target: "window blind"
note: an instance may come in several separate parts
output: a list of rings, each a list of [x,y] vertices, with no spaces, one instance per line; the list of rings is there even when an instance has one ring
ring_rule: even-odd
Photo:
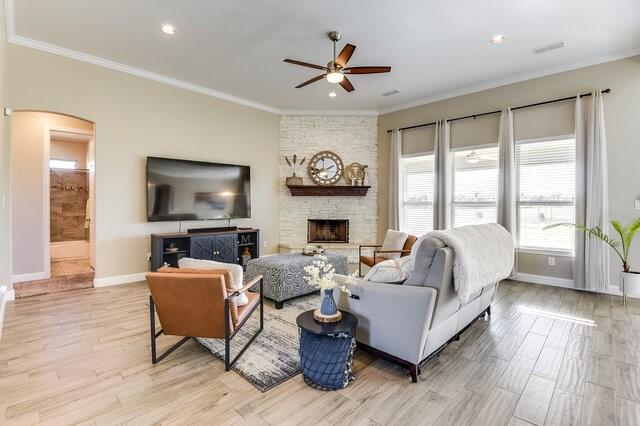
[[[575,139],[560,139],[525,142],[517,142],[515,151],[517,200],[516,211],[518,227],[518,247],[525,248],[556,250],[572,252],[574,248],[574,231],[566,226],[543,231],[544,226],[561,222],[575,222]]]
[[[451,158],[452,164],[452,226],[456,227],[466,225],[496,222],[497,218],[498,172],[498,147],[492,147],[452,152]]]
[[[433,226],[434,174],[434,154],[406,157],[402,158],[402,231],[415,235],[420,236],[432,230]]]

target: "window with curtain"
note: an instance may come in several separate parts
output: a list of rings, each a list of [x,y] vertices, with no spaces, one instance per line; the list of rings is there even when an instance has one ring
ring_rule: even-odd
[[[402,219],[401,230],[408,233],[419,236],[433,230],[434,173],[434,154],[427,154],[423,155],[402,157],[402,201],[401,205],[402,211]]]
[[[560,227],[543,231],[544,226],[561,222],[575,222],[575,138],[559,138],[554,140],[517,141],[515,149],[517,201],[516,205],[518,248],[574,252],[574,231],[568,227]]]
[[[498,146],[483,148],[457,151],[451,152],[452,172],[452,203],[451,214],[452,226],[456,227],[460,226],[496,222],[497,218],[498,172]]]

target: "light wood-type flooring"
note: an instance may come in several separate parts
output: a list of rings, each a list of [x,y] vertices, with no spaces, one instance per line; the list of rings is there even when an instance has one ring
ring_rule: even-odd
[[[356,353],[355,381],[339,392],[321,392],[306,386],[299,375],[263,394],[234,372],[224,372],[223,363],[192,340],[157,365],[152,365],[149,358],[147,287],[142,283],[32,297],[8,303],[0,346],[0,424],[121,424],[351,424],[525,425],[530,424],[640,425],[640,300],[631,300],[626,307],[618,297],[510,281],[501,282],[490,320],[480,320],[424,367],[418,383],[413,385],[403,369],[363,352]],[[178,339],[171,337],[161,337],[160,351]]]

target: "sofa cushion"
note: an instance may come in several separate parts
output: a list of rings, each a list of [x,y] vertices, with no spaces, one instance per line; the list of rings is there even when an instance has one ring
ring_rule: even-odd
[[[428,274],[438,249],[444,247],[444,245],[440,240],[426,237],[421,237],[413,247],[411,255],[414,261],[413,270],[407,279],[404,283],[405,285],[424,286]]]
[[[382,251],[391,250],[396,250],[398,251],[402,250],[409,235],[403,232],[392,230],[390,228],[387,232],[384,240],[382,246]],[[381,253],[382,256],[388,259],[395,259],[401,257],[401,253]]]
[[[181,258],[178,262],[179,268],[183,269],[198,269],[202,270],[219,269],[224,269],[229,271],[232,277],[232,288],[235,290],[241,289],[243,285],[243,271],[242,266],[238,265],[200,259],[186,258]],[[246,294],[241,294],[235,298],[238,306],[245,306],[249,301]]]

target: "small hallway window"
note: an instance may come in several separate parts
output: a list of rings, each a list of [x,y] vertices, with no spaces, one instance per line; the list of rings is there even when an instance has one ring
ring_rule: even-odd
[[[77,161],[73,160],[55,159],[50,159],[49,162],[49,166],[50,168],[59,169],[77,169]]]

